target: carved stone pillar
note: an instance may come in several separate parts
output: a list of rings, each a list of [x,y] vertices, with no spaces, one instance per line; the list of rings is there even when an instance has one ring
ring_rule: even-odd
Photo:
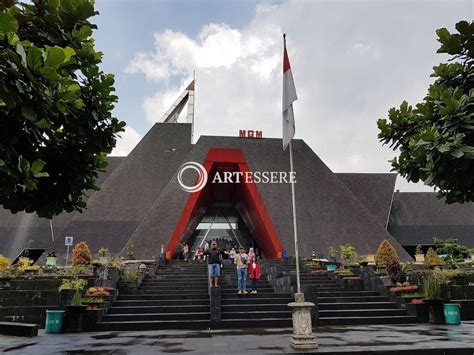
[[[311,310],[316,304],[309,302],[305,302],[303,293],[295,293],[295,301],[288,304],[292,311],[293,331],[293,336],[290,342],[291,347],[296,350],[305,350],[318,348],[318,344],[315,340],[312,330]]]

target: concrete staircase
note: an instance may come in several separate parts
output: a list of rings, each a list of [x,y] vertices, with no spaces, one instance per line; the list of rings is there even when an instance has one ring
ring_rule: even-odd
[[[293,301],[291,293],[275,293],[263,274],[261,278],[258,282],[258,293],[254,294],[238,295],[236,265],[226,265],[221,271],[221,295],[222,303],[220,327],[225,328],[268,327],[292,327],[292,314],[287,304]],[[250,293],[251,287],[251,281],[247,278],[247,289]]]
[[[417,317],[408,316],[406,310],[399,308],[398,303],[390,301],[387,296],[382,295],[379,291],[356,291],[344,288],[338,285],[334,279],[330,277],[328,273],[312,273],[305,269],[301,264],[301,283],[303,291],[308,286],[313,286],[316,290],[317,296],[318,318],[317,324],[322,326],[329,325],[358,325],[381,324],[394,324],[417,323]],[[295,264],[283,266],[284,272],[288,274],[294,274]]]
[[[98,325],[98,330],[148,330],[171,329],[207,329],[210,325],[210,305],[208,293],[207,265],[203,263],[193,264],[177,261],[161,267],[157,274],[144,280],[139,289],[134,294],[120,294],[103,319]]]

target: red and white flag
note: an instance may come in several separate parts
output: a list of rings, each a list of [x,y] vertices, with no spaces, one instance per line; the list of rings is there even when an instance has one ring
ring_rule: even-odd
[[[293,107],[292,105],[295,100],[297,100],[297,96],[293,78],[289,60],[286,47],[286,39],[284,34],[284,44],[283,67],[283,98],[282,102],[283,134],[283,150],[285,150],[288,145],[295,134],[295,125]]]

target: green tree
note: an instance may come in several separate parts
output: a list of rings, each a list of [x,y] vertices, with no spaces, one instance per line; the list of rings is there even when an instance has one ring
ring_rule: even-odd
[[[451,34],[445,27],[436,31],[441,46],[437,52],[451,55],[448,63],[442,63],[434,67],[434,72],[431,76],[437,79],[429,86],[428,93],[423,102],[417,104],[415,109],[404,100],[399,108],[391,108],[388,113],[388,119],[379,119],[377,123],[380,131],[378,137],[383,144],[389,144],[394,150],[399,149],[399,156],[390,161],[393,169],[409,181],[414,182],[422,181],[427,185],[438,188],[438,197],[445,197],[447,203],[474,201],[474,69],[473,65],[474,51],[474,22],[460,21],[455,26],[458,33]]]
[[[87,20],[98,13],[94,9],[94,0],[34,0],[28,3],[15,0],[3,0],[0,4],[0,204],[14,213],[18,211],[35,212],[40,216],[49,218],[64,211],[82,210],[85,206],[84,195],[88,189],[98,189],[95,183],[98,173],[107,167],[106,156],[114,148],[118,132],[122,132],[125,124],[111,115],[117,98],[114,94],[114,75],[103,73],[99,68],[103,54],[95,50],[91,31],[97,27]]]

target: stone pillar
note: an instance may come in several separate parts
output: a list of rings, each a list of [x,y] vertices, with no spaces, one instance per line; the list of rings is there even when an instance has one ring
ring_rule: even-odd
[[[210,315],[211,327],[215,327],[219,325],[221,320],[221,290],[220,286],[212,286],[214,287],[210,287]]]
[[[288,304],[292,311],[293,331],[292,339],[290,342],[291,347],[296,350],[309,350],[318,348],[318,344],[315,340],[312,330],[311,310],[316,304],[309,302],[305,302],[303,293],[295,293],[295,301]]]

